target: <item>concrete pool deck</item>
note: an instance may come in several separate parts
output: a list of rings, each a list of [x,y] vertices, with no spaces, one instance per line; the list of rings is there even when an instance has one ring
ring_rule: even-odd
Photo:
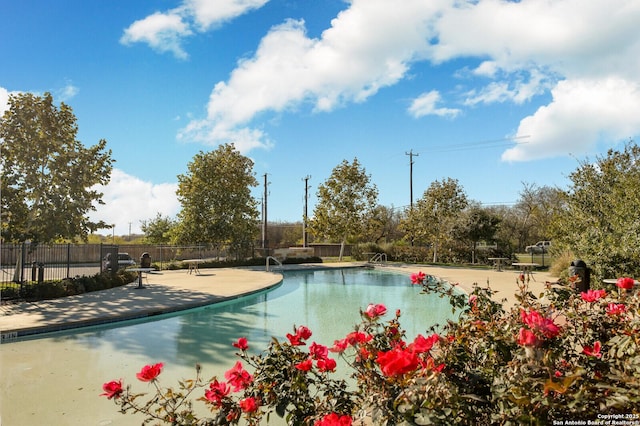
[[[187,270],[161,271],[147,274],[143,282],[145,289],[138,289],[137,282],[111,289],[51,300],[0,305],[0,332],[3,342],[9,342],[13,339],[36,334],[131,319],[141,318],[193,308],[232,299],[274,287],[282,281],[282,274],[274,272],[265,272],[263,268],[217,268],[213,269],[201,269],[199,274],[189,274]],[[408,275],[420,271],[458,285],[469,293],[475,283],[485,287],[488,282],[492,289],[497,290],[496,300],[507,298],[507,304],[515,303],[516,283],[519,272],[508,268],[501,272],[487,269],[417,265],[386,264],[375,268],[382,270],[388,270]],[[361,267],[368,264],[345,262],[307,265],[285,265],[285,270]],[[542,291],[546,281],[557,280],[546,272],[535,272],[533,276],[535,280],[530,282],[530,288],[535,295]]]

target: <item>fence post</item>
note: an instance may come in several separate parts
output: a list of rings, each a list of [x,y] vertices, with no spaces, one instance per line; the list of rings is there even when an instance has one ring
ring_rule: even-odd
[[[71,248],[71,244],[69,243],[67,243],[67,258],[66,267],[67,265],[66,272],[66,278],[70,278],[70,266]]]

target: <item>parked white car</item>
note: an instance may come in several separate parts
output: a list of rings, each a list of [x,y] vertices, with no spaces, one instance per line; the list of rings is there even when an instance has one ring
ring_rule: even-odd
[[[126,268],[126,267],[135,265],[136,263],[128,253],[118,253],[118,269],[122,268]],[[103,259],[103,269],[106,270],[111,269],[111,253],[107,253],[107,254]]]
[[[547,253],[551,245],[551,241],[540,241],[533,245],[528,246],[525,248],[525,252],[533,254],[536,254]]]

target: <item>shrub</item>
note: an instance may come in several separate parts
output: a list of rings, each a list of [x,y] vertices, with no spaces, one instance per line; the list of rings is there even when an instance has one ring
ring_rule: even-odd
[[[157,393],[144,402],[145,395],[134,392],[120,380],[105,383],[103,395],[113,399],[123,412],[143,412],[149,422],[155,420],[173,424],[226,425],[239,423],[242,417],[248,425],[256,425],[273,413],[285,418],[289,425],[350,425],[354,419],[367,418],[375,425],[413,424],[470,425],[487,424],[570,424],[565,422],[579,420],[625,419],[636,425],[640,420],[640,332],[639,298],[625,289],[633,286],[633,279],[620,280],[615,291],[597,290],[577,294],[567,285],[548,285],[544,294],[537,297],[529,291],[524,276],[519,283],[518,305],[505,312],[502,303],[494,301],[495,291],[477,286],[469,297],[457,292],[450,286],[422,273],[411,276],[412,283],[423,285],[423,291],[449,298],[453,309],[460,311],[459,321],[446,324],[439,335],[433,330],[408,341],[400,322],[401,314],[399,310],[386,321],[387,308],[381,304],[371,304],[361,312],[362,321],[348,335],[329,346],[308,342],[313,332],[304,326],[294,327],[283,342],[274,338],[266,350],[256,355],[249,355],[249,342],[243,337],[234,343],[241,360],[222,377],[203,382],[199,366],[194,380],[181,381],[177,390],[160,386],[158,377],[163,366],[159,364],[145,366],[137,376],[139,380],[153,382]],[[333,375],[336,364],[330,353],[343,357],[351,371],[352,384]],[[199,391],[199,400],[210,408],[213,418],[199,419],[193,414],[190,396]]]

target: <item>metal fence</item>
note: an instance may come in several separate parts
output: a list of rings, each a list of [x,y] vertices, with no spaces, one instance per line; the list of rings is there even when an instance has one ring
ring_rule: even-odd
[[[3,243],[0,247],[0,288],[19,287],[25,284],[53,280],[59,280],[81,276],[92,276],[106,269],[105,258],[109,252],[112,259],[117,259],[119,253],[127,253],[137,264],[146,252],[153,262],[163,268],[167,263],[189,259],[226,260],[229,254],[227,249],[208,245],[192,245],[188,246],[132,244],[124,245],[90,244],[9,244]],[[324,257],[339,256],[340,244],[313,244],[315,256]],[[351,245],[346,245],[344,256],[350,255]]]
[[[222,260],[226,258],[226,251],[205,245],[183,246],[155,245],[126,245],[84,244],[37,244],[24,243],[20,244],[1,244],[0,249],[0,288],[19,287],[24,284],[52,280],[59,280],[80,276],[89,276],[94,275],[104,270],[106,265],[105,256],[110,252],[113,259],[117,259],[118,253],[127,253],[138,264],[141,256],[146,252],[151,257],[152,261],[162,267],[165,263],[195,258],[200,259],[217,259]]]

